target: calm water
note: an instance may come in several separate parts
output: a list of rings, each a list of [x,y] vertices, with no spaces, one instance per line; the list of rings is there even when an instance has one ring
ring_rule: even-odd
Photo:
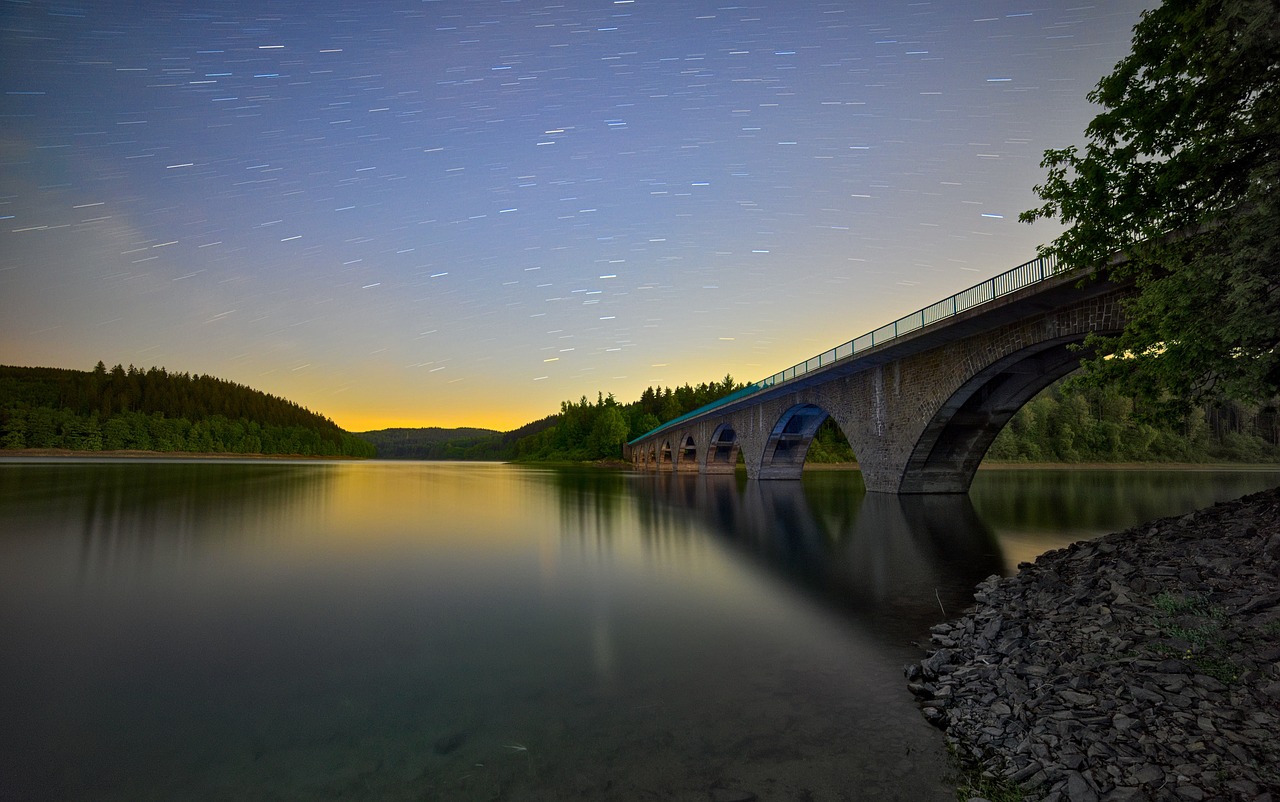
[[[748,791],[763,799],[948,799],[941,739],[918,715],[899,673],[931,624],[964,608],[973,584],[1051,547],[1279,484],[1280,472],[982,471],[970,497],[913,499],[864,495],[856,472],[814,472],[799,483],[435,463],[124,462],[0,463],[0,800],[273,800],[708,799],[718,789]]]

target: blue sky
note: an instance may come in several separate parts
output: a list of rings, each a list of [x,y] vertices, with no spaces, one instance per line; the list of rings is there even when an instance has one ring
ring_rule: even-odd
[[[763,377],[1030,258],[1057,230],[1015,221],[1032,204],[1044,149],[1078,143],[1094,110],[1084,96],[1127,50],[1142,2],[818,2],[482,1],[48,3],[0,1],[0,363],[87,369],[101,361],[212,374],[295,400],[354,430],[400,425],[513,427],[558,410],[560,401],[602,391],[630,401],[646,386]]]

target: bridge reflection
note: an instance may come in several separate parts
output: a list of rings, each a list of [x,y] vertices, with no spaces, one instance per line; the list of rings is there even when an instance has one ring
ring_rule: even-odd
[[[967,495],[949,494],[906,496],[864,492],[856,471],[809,472],[801,482],[757,482],[738,475],[596,473],[594,477],[571,471],[560,474],[562,513],[581,522],[584,514],[599,519],[621,517],[637,522],[650,549],[666,550],[695,530],[706,531],[759,568],[837,614],[856,619],[885,638],[922,637],[929,625],[953,616],[972,602],[973,587],[986,577],[1003,571],[1004,561],[994,532],[979,516]]]

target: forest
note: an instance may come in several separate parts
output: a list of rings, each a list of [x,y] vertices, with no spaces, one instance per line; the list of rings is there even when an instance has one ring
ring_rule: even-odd
[[[670,388],[647,388],[637,401],[621,404],[611,395],[599,393],[594,404],[584,396],[577,402],[564,401],[553,425],[516,441],[513,458],[522,461],[589,461],[622,459],[622,445],[668,421],[699,408],[745,387],[727,374],[721,381]]]
[[[1056,383],[1022,407],[999,434],[986,455],[988,460],[1023,462],[1280,462],[1280,398],[1265,405],[1247,404],[1230,400],[1193,406],[1186,418],[1163,417],[1116,389],[1077,385],[1069,381]]]
[[[211,376],[169,372],[158,366],[146,370],[118,365],[109,369],[100,361],[92,371],[44,368],[0,366],[0,449],[67,449],[89,451],[140,450],[154,451],[317,456],[373,457],[375,446],[345,431],[326,418],[289,401]]]

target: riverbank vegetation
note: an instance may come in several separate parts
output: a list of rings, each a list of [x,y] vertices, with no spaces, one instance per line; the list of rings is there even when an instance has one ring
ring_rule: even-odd
[[[1021,409],[1000,433],[987,455],[988,461],[1022,463],[1240,462],[1247,463],[1280,462],[1280,398],[1263,405],[1229,401],[1200,404],[1184,418],[1159,418],[1135,400],[1114,390],[1056,382]],[[563,401],[560,413],[507,433],[481,430],[396,429],[359,435],[377,444],[379,458],[510,460],[532,462],[580,462],[621,460],[623,444],[662,424],[745,387],[728,376],[719,381],[672,388],[650,387],[635,401],[625,403],[599,392],[596,400]],[[819,429],[807,453],[807,464],[855,463],[856,455],[834,420],[828,419]]]
[[[561,403],[560,412],[508,432],[480,429],[400,428],[352,434],[297,404],[209,376],[119,367],[108,370],[100,363],[94,371],[0,367],[0,449],[132,450],[245,454],[378,457],[388,459],[584,462],[621,460],[624,444],[660,425],[744,388],[732,378],[678,387],[649,387],[633,402],[620,402],[610,394]],[[1081,463],[1163,462],[1280,462],[1280,398],[1264,404],[1223,401],[1198,405],[1184,418],[1156,417],[1141,402],[1116,391],[1066,382],[1057,382],[1023,407],[998,435],[986,457],[992,462]],[[819,429],[806,456],[809,464],[855,463],[855,453],[834,420],[828,419]]]
[[[677,388],[648,387],[635,402],[621,404],[611,395],[598,394],[596,402],[591,402],[584,396],[577,402],[564,401],[553,426],[516,442],[514,458],[527,461],[589,461],[621,458],[623,444],[671,420],[722,398],[745,387],[727,374],[721,381],[682,386]]]
[[[366,457],[374,456],[375,446],[345,431],[326,418],[289,401],[211,376],[171,373],[162,368],[141,369],[117,365],[109,371],[101,361],[92,371],[29,367],[0,366],[0,449],[64,449],[80,451],[146,450],[150,451]]]
[[[1057,382],[1026,404],[1000,432],[986,457],[997,462],[1119,463],[1124,462],[1280,462],[1280,397],[1265,405],[1223,400],[1194,407],[1185,418],[1157,417],[1139,402],[1114,390]],[[648,388],[639,400],[625,405],[602,394],[594,401],[563,402],[561,414],[537,435],[517,440],[512,458],[524,460],[588,461],[621,458],[621,445],[678,416],[742,388],[727,376],[723,381],[679,388]],[[828,419],[818,430],[805,460],[809,463],[850,463],[857,457],[834,420]]]
[[[584,462],[621,460],[625,443],[671,420],[746,387],[727,374],[722,380],[678,387],[648,387],[635,402],[620,402],[611,394],[598,393],[594,402],[584,396],[578,401],[562,401],[560,412],[506,433],[479,429],[392,429],[360,433],[361,437],[377,445],[379,457],[397,459],[494,460],[533,462]]]
[[[987,454],[987,460],[1013,462],[1280,462],[1280,399],[1272,399],[1269,404],[1250,404],[1230,400],[1201,404],[1190,409],[1185,417],[1156,417],[1116,389],[1101,389],[1094,386],[1077,386],[1070,381],[1053,385],[1026,404],[1001,431]]]

